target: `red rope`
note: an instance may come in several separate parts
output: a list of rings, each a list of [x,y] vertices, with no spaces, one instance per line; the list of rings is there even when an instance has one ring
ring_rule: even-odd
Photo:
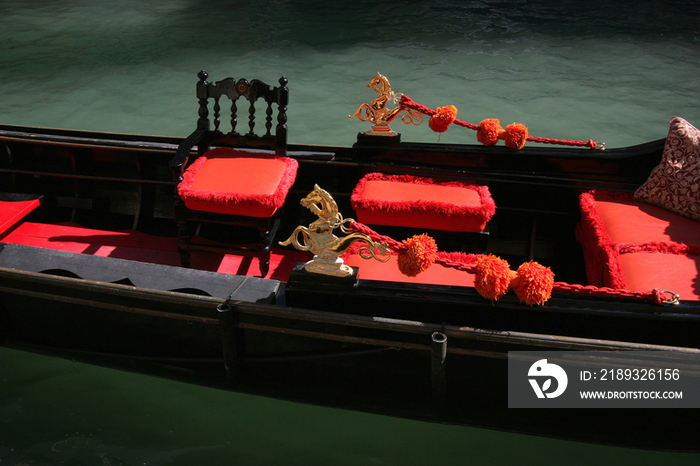
[[[398,254],[406,252],[408,248],[403,243],[392,238],[391,237],[382,235],[376,232],[366,225],[359,222],[353,222],[350,226],[351,230],[356,232],[363,233],[370,237],[375,243],[385,243],[390,250]]]
[[[539,143],[586,147],[596,149],[600,144],[592,140],[582,141],[566,140],[528,136],[525,140],[529,141]],[[403,95],[398,104],[417,111],[428,116],[436,115],[437,111],[428,107],[417,103],[407,96]],[[454,124],[474,130],[478,130],[481,126],[457,119],[455,119]]]
[[[580,294],[603,296],[620,297],[651,300],[656,304],[662,304],[666,301],[661,290],[655,289],[649,292],[636,292],[628,290],[619,289],[615,289],[607,287],[599,287],[591,285],[570,284],[565,282],[555,282],[553,291]]]
[[[660,290],[656,289],[649,292],[640,292],[589,285],[571,284],[564,282],[555,282],[552,291],[585,295],[619,297],[646,300],[650,300],[655,304],[660,305],[666,302],[664,295]],[[474,264],[481,255],[438,251],[435,263],[469,273],[474,273]],[[366,225],[355,221],[351,226],[351,230],[365,234],[378,243],[385,243],[390,250],[397,254],[405,253],[408,249],[403,243],[392,238],[378,233]]]
[[[527,141],[537,142],[541,143],[574,146],[588,147],[592,149],[596,149],[599,144],[593,140],[585,141],[562,140],[558,139],[545,138],[528,136]]]
[[[403,94],[399,102],[400,105],[410,108],[428,116],[432,116],[436,114],[436,110],[432,109],[428,107],[417,103],[408,97]],[[478,130],[479,126],[474,124],[457,119],[452,123],[474,130]]]

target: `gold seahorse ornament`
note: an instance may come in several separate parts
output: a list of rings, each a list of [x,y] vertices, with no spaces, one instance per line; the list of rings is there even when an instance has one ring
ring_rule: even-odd
[[[423,117],[421,113],[400,104],[393,108],[387,108],[387,104],[391,102],[397,104],[403,94],[392,91],[391,86],[387,78],[378,72],[376,76],[369,82],[367,83],[367,87],[372,89],[379,95],[368,104],[362,103],[353,115],[349,115],[350,118],[357,117],[362,121],[368,121],[372,123],[374,128],[370,131],[364,133],[368,135],[391,136],[396,136],[397,134],[389,125],[398,115],[401,111],[406,111],[401,120],[406,124],[412,123],[419,126],[423,121]]]
[[[301,204],[319,217],[307,227],[297,226],[288,239],[278,243],[282,246],[292,245],[297,249],[303,251],[309,251],[315,254],[313,259],[305,264],[304,269],[313,273],[343,277],[353,275],[353,269],[345,264],[341,257],[354,243],[360,241],[368,244],[360,249],[359,254],[365,259],[373,258],[385,263],[390,259],[391,252],[384,243],[376,243],[363,233],[351,232],[346,225],[355,221],[352,219],[344,219],[338,210],[337,204],[328,192],[315,185],[314,190],[301,200]],[[347,235],[339,238],[332,232],[337,228]],[[298,241],[300,232],[302,241]],[[376,251],[380,252],[378,257]]]

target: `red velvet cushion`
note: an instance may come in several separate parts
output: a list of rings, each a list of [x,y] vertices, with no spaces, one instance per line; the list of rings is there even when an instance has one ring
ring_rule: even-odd
[[[631,199],[608,200],[604,198],[596,200],[596,209],[611,241],[618,243],[627,242],[637,243],[657,241],[671,241],[689,244],[700,244],[700,223],[691,219],[675,214],[664,209]]]
[[[296,179],[298,163],[295,159],[279,157],[269,154],[248,152],[226,148],[216,148],[199,157],[186,171],[177,190],[187,208],[198,211],[264,218],[273,215],[277,209],[283,205],[287,194]]]
[[[700,299],[700,256],[694,255],[664,254],[656,253],[628,253],[619,255],[620,268],[625,280],[626,288],[633,291],[648,292],[655,289],[672,291],[680,295],[680,299],[691,300]]]
[[[635,200],[632,194],[601,191],[591,191],[580,196],[581,214],[578,236],[583,248],[588,281],[593,285],[647,292],[653,289],[668,289],[681,294],[683,299],[698,299],[698,270],[693,264],[699,265],[700,223],[686,217]]]
[[[486,224],[494,214],[496,206],[486,186],[477,186],[455,181],[439,181],[429,178],[416,177],[408,175],[389,175],[378,173],[370,173],[360,180],[351,197],[352,204],[357,213],[358,221],[368,224],[469,232],[479,232],[484,230]]]

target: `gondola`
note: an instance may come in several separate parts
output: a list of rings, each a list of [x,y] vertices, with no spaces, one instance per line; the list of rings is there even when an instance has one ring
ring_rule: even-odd
[[[700,236],[692,230],[695,220],[673,212],[657,220],[682,238],[617,240],[600,231],[607,216],[624,220],[626,214],[598,213],[590,205],[635,209],[629,218],[657,213],[632,197],[664,158],[668,139],[625,148],[554,146],[534,143],[513,149],[498,141],[475,145],[406,142],[389,127],[402,109],[407,120],[456,118],[392,95],[396,112],[371,116],[376,104],[357,112],[375,126],[342,146],[286,144],[286,78],[274,87],[257,80],[209,81],[206,72],[199,73],[197,128],[189,137],[167,137],[0,125],[0,342],[10,347],[256,395],[380,414],[639,448],[697,451],[697,417],[692,409],[636,409],[530,410],[507,408],[507,357],[511,351],[663,351],[700,355],[700,292],[695,275],[658,273],[656,277],[635,277],[636,283],[659,279],[658,286],[628,286],[623,268],[653,261],[655,255],[695,264]],[[229,212],[192,212],[179,188],[186,170],[213,150],[241,150],[247,155],[294,161],[295,175],[280,205],[266,224],[238,222],[209,222]],[[359,189],[370,183],[416,183],[407,189],[486,189],[492,208],[478,226],[450,227],[475,210],[435,215],[428,207],[382,205],[372,213],[371,196]],[[501,292],[479,289],[477,261],[486,256],[504,261],[508,277],[525,276],[518,266],[535,263],[547,273],[547,295],[528,302],[507,283]],[[337,239],[361,234],[373,243],[352,240],[335,253],[347,273],[318,273],[307,266],[323,255],[309,246],[321,217],[317,192],[334,201]],[[406,248],[410,238],[433,239],[438,251],[433,264],[406,275]],[[233,104],[233,130],[223,131],[230,97],[268,100],[267,110],[247,109]],[[249,236],[254,247],[230,246]],[[647,230],[638,223],[626,228],[634,233]]]

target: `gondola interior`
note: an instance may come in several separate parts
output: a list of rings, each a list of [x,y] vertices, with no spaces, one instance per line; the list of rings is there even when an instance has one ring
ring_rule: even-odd
[[[219,133],[220,103],[216,100],[212,128],[200,106],[196,130],[189,138],[134,135],[0,125],[0,292],[0,339],[7,345],[168,376],[197,383],[294,400],[409,417],[640,446],[656,443],[659,448],[689,449],[691,432],[675,425],[661,439],[638,427],[648,420],[643,412],[601,427],[592,409],[559,433],[564,418],[554,412],[534,420],[523,411],[505,409],[504,363],[509,351],[526,349],[699,350],[700,306],[694,240],[696,220],[671,218],[666,225],[677,225],[692,240],[617,240],[585,233],[611,227],[607,217],[582,208],[582,193],[617,192],[597,204],[621,202],[641,218],[649,212],[628,200],[665,157],[665,139],[623,149],[553,147],[534,144],[522,147],[412,143],[395,136],[359,134],[346,146],[284,144],[283,154],[266,151],[267,157],[285,156],[299,166],[280,210],[277,240],[271,244],[269,259],[259,253],[259,228],[203,221],[189,227],[192,244],[208,247],[190,252],[189,268],[181,262],[183,230],[174,213],[179,171],[173,176],[173,160],[197,159],[216,138],[240,147],[240,135]],[[545,303],[525,304],[510,291],[499,299],[486,299],[476,291],[473,271],[436,264],[412,277],[400,271],[395,257],[388,263],[363,259],[351,248],[343,256],[356,275],[343,278],[311,274],[302,268],[315,254],[278,242],[319,217],[301,201],[319,187],[331,196],[344,219],[363,215],[354,195],[362,179],[379,173],[383,180],[448,180],[450,187],[486,187],[496,209],[479,228],[414,227],[413,211],[397,225],[374,220],[372,232],[399,241],[425,233],[435,240],[439,250],[461,257],[490,255],[506,260],[513,270],[533,260],[554,272],[556,289]],[[603,271],[591,267],[600,250],[626,259],[636,254],[664,254],[663,259],[682,260],[686,278],[679,301],[671,303],[677,276],[658,276],[671,284],[631,290],[611,287]],[[435,373],[430,334],[449,336],[447,373]],[[493,378],[488,396],[471,379],[472,370]],[[272,125],[271,112],[260,112],[269,132]],[[249,238],[254,248],[231,247]],[[658,415],[673,424],[673,412]],[[276,122],[286,131],[286,117]]]

